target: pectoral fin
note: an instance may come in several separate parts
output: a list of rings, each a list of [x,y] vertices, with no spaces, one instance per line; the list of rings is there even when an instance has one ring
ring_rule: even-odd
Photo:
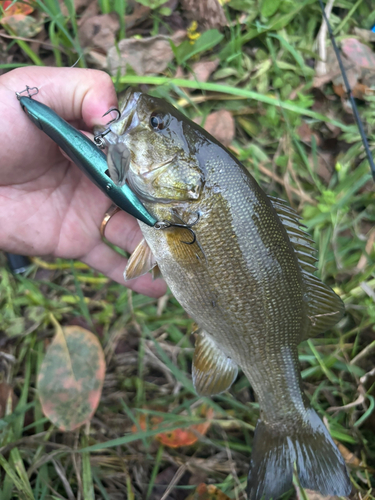
[[[157,266],[157,263],[153,254],[145,239],[143,239],[136,248],[133,252],[128,261],[128,263],[124,272],[124,277],[125,281],[131,280],[139,277],[145,274]]]
[[[209,335],[204,332],[199,332],[195,345],[195,350],[193,359],[192,376],[194,386],[198,395],[205,396],[210,396],[224,392],[230,388],[237,376],[238,372],[237,365],[218,347],[213,339]]]
[[[152,276],[153,280],[156,280],[157,278],[161,278],[162,276],[159,266],[156,263],[155,267],[152,268]]]
[[[126,181],[127,174],[129,167],[131,158],[131,154],[127,147],[122,143],[117,143],[113,145],[110,145],[108,149],[107,162],[109,174],[114,183],[120,186],[124,185]]]

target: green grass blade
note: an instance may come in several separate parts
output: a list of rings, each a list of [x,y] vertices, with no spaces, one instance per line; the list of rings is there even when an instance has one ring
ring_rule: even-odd
[[[159,76],[148,76],[124,75],[118,79],[121,84],[134,84],[139,85],[143,84],[156,85],[176,85],[180,87],[184,87],[197,90],[216,92],[241,97],[245,99],[249,99],[285,109],[317,120],[335,125],[344,131],[352,132],[355,127],[346,125],[337,120],[328,117],[309,109],[306,109],[287,101],[281,101],[275,96],[264,95],[254,91],[234,87],[226,85],[209,82],[200,82],[183,79],[175,79]]]

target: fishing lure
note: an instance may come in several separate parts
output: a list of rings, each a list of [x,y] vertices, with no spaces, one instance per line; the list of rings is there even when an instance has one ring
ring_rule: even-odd
[[[23,110],[34,124],[51,138],[89,178],[105,194],[121,209],[148,225],[153,227],[158,221],[149,213],[127,184],[118,185],[107,175],[108,168],[106,156],[91,140],[64,120],[46,105],[33,99],[38,92],[37,87],[27,87],[23,92],[15,92]]]
[[[182,242],[188,244],[194,244],[196,237],[192,228],[194,224],[176,223],[167,220],[159,221],[148,212],[142,203],[125,182],[119,184],[108,175],[108,159],[101,150],[105,144],[103,138],[110,130],[109,125],[120,118],[121,114],[117,109],[112,109],[107,112],[116,111],[118,116],[108,124],[106,129],[94,137],[94,143],[64,120],[50,108],[42,103],[32,99],[39,91],[37,87],[30,87],[26,86],[25,90],[16,93],[17,98],[20,102],[22,108],[32,122],[41,130],[49,136],[90,179],[119,209],[123,210],[149,226],[159,230],[175,227],[189,230],[193,238],[191,242]],[[114,212],[105,220],[106,224]]]

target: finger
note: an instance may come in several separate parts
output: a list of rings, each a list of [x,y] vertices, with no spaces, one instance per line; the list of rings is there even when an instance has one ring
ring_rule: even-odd
[[[119,211],[114,214],[107,223],[105,230],[105,238],[111,243],[119,247],[129,253],[132,253],[143,238],[138,222],[135,218],[123,211]]]
[[[0,141],[2,158],[5,160],[0,171],[0,184],[24,183],[35,179],[46,172],[59,156],[58,146],[40,130],[32,124],[23,111],[16,98],[15,92],[23,90],[26,85],[38,87],[40,92],[35,99],[50,107],[63,118],[68,121],[79,121],[83,119],[89,129],[96,125],[105,125],[110,118],[102,116],[108,109],[117,105],[116,94],[110,77],[102,71],[71,68],[57,68],[27,67],[14,70],[0,77],[0,115],[2,119],[0,123]]]
[[[38,100],[50,107],[63,118],[68,121],[83,119],[90,129],[95,125],[105,124],[108,120],[108,116],[102,119],[102,115],[112,107],[117,107],[117,99],[113,83],[108,74],[98,70],[75,68],[60,68],[28,67],[26,68],[19,68],[3,76],[1,83],[13,92],[24,90],[19,88],[21,81],[31,87],[36,86],[39,90]]]
[[[126,282],[124,280],[123,274],[128,260],[121,256],[104,243],[100,243],[90,251],[82,260],[87,264],[117,282],[139,293],[152,297],[159,297],[166,293],[167,288],[164,280],[160,279],[152,280],[151,274],[148,274],[134,280]]]

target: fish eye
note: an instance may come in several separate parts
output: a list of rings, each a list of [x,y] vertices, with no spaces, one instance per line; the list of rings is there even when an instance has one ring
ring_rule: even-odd
[[[150,124],[153,129],[157,131],[158,130],[162,130],[167,126],[169,119],[168,121],[168,116],[169,115],[158,112],[153,112],[151,115],[150,120]]]

